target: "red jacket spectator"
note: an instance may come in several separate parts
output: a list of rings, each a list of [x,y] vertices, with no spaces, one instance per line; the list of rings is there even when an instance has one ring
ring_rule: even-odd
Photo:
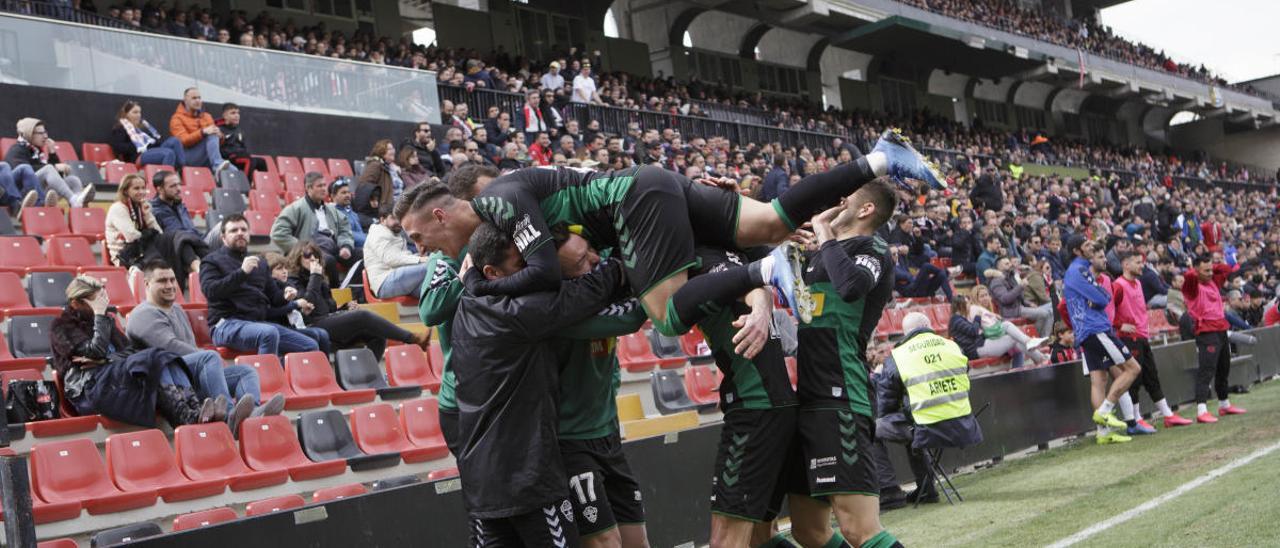
[[[551,165],[552,163],[553,154],[551,150],[538,143],[535,143],[529,147],[529,153],[533,161],[534,165],[543,166]]]
[[[1266,328],[1275,325],[1280,324],[1280,304],[1279,306],[1275,300],[1267,305],[1264,311],[1264,319],[1263,324]]]

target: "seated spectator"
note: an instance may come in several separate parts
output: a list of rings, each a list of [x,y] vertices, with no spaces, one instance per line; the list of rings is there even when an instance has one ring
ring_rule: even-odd
[[[552,154],[550,137],[546,132],[538,133],[533,144],[529,146],[529,153],[532,161],[532,165],[539,166],[544,166],[551,165],[553,152]]]
[[[401,148],[396,163],[399,168],[401,177],[404,185],[404,191],[407,191],[415,186],[428,179],[432,176],[431,172],[421,165],[418,154],[413,148]]]
[[[184,361],[177,354],[159,349],[136,350],[117,326],[116,312],[102,283],[91,276],[83,275],[73,279],[66,289],[68,304],[51,326],[52,365],[63,381],[65,398],[80,415],[100,414],[114,420],[146,427],[154,426],[157,411],[173,426],[225,420],[225,403],[212,398],[199,399],[191,385]]]
[[[367,235],[360,221],[360,217],[352,207],[353,195],[351,188],[351,179],[344,177],[339,177],[330,186],[329,194],[332,198],[332,205],[340,212],[344,214],[349,222],[354,243],[356,249],[363,249],[366,241]]]
[[[200,284],[209,306],[208,319],[214,344],[243,352],[283,355],[288,353],[328,349],[328,334],[321,329],[297,330],[286,326],[291,311],[309,312],[315,307],[304,299],[289,300],[271,278],[269,267],[257,256],[248,255],[249,230],[247,221],[240,213],[224,217],[221,227],[223,246],[207,255],[200,273]]]
[[[319,250],[314,244],[307,242],[295,247],[282,263],[272,265],[273,278],[278,282],[283,275],[286,286],[315,306],[310,312],[302,315],[306,325],[314,329],[321,329],[328,333],[334,350],[363,345],[370,349],[375,356],[382,356],[388,338],[408,344],[424,345],[429,343],[429,331],[424,330],[420,336],[406,330],[352,301],[339,308],[332,296],[330,286],[323,275],[323,265]]]
[[[266,404],[260,405],[260,392],[258,374],[251,365],[225,365],[217,351],[199,349],[187,313],[175,303],[180,291],[174,271],[163,261],[153,260],[144,264],[142,268],[145,277],[146,299],[127,316],[126,334],[138,348],[158,348],[181,356],[188,369],[194,374],[196,394],[201,397],[221,397],[228,402],[227,421],[234,436],[243,420],[252,416],[276,415],[282,411],[285,403],[283,395],[277,394]]]
[[[287,254],[302,241],[313,241],[324,253],[326,270],[333,285],[340,285],[338,263],[350,269],[361,259],[360,250],[356,249],[349,219],[345,213],[338,211],[334,205],[326,203],[329,187],[320,173],[312,172],[305,176],[305,195],[285,207],[273,222],[271,229],[271,241]]]
[[[980,283],[987,284],[988,271],[995,268],[997,260],[1002,256],[1002,251],[1004,247],[1003,241],[999,236],[992,234],[985,239],[985,246],[984,250],[979,257],[975,266],[975,269]]]
[[[166,165],[180,171],[185,164],[184,151],[180,142],[174,137],[163,137],[149,122],[142,118],[142,107],[134,101],[125,101],[117,113],[117,121],[111,132],[109,143],[117,158],[124,162],[142,165]]]
[[[949,301],[953,299],[953,293],[947,271],[927,262],[921,264],[917,272],[913,276],[907,262],[899,259],[906,254],[906,246],[897,245],[890,248],[894,259],[895,285],[895,291],[902,297],[920,298],[925,297],[934,297],[940,289]]]
[[[413,136],[401,143],[401,149],[409,149],[417,153],[420,166],[432,175],[442,177],[446,172],[446,167],[442,159],[441,153],[437,148],[436,140],[431,132],[431,125],[427,122],[419,122]],[[357,179],[364,173],[356,173]]]
[[[207,247],[198,236],[182,231],[164,232],[152,212],[153,205],[146,200],[146,182],[140,174],[129,174],[122,179],[117,192],[117,200],[108,209],[105,224],[105,239],[109,258],[114,265],[128,267],[140,266],[145,260],[160,259],[175,266],[174,270],[180,277],[180,281],[185,282],[188,273],[199,271],[202,257],[207,253]]]
[[[15,170],[6,163],[0,161],[0,204],[7,207],[12,217],[19,218],[23,208],[36,204],[39,197],[39,185],[38,180],[29,166],[24,165]],[[23,188],[19,190],[19,182]]]
[[[476,126],[475,122],[469,118],[468,113],[469,108],[466,102],[458,102],[454,108],[453,115],[445,121],[446,123],[460,130],[462,139],[467,140],[472,139],[473,131]]]
[[[356,208],[357,212],[371,219],[378,219],[391,210],[394,203],[402,194],[405,188],[403,180],[400,175],[400,168],[395,162],[395,150],[390,140],[383,139],[376,142],[366,160],[365,168],[358,180]],[[374,187],[378,189],[378,205],[361,204],[359,198],[361,194],[360,187]]]
[[[503,147],[502,158],[497,165],[498,169],[505,172],[520,169],[527,166],[520,160],[520,149],[518,144],[513,142],[508,142]],[[616,169],[611,166],[606,169]]]
[[[958,221],[956,227],[952,232],[951,245],[951,257],[953,265],[960,266],[964,273],[969,276],[977,276],[976,262],[980,253],[982,253],[982,247],[973,231],[973,219],[967,216],[961,216]]]
[[[15,179],[21,177],[24,182],[21,187],[25,191],[47,188],[48,192],[43,196],[37,195],[36,205],[56,206],[57,196],[63,196],[72,207],[82,207],[93,201],[95,190],[93,184],[83,185],[77,176],[70,175],[70,166],[62,162],[56,152],[55,143],[48,137],[48,133],[42,121],[34,118],[23,118],[17,122],[16,128],[18,135],[16,142],[6,152],[4,160],[12,168]],[[29,179],[24,169],[19,172],[20,166],[26,166],[33,174],[38,184]]]
[[[184,91],[183,98],[176,108],[169,122],[170,134],[180,142],[184,149],[184,164],[191,166],[209,167],[214,173],[215,177],[232,164],[221,155],[221,141],[222,133],[209,113],[203,110],[203,100],[199,88],[191,87]]]
[[[1171,316],[1172,322],[1177,323],[1187,310],[1186,306],[1186,302],[1181,291],[1170,291],[1167,295],[1166,309]],[[1181,288],[1185,281],[1185,276],[1181,273],[1175,273],[1172,278],[1171,287],[1176,287]]]
[[[974,287],[972,303],[969,297],[958,295],[953,303],[953,314],[949,322],[949,333],[970,359],[988,358],[1009,355],[1013,355],[1015,368],[1022,365],[1024,355],[1037,364],[1047,363],[1047,358],[1037,349],[1049,339],[1045,337],[1030,338],[1012,323],[999,317],[982,304],[991,305],[990,296],[985,286]]]
[[[996,268],[988,274],[988,286],[1003,318],[1010,319],[1023,318],[1032,320],[1036,323],[1037,334],[1047,334],[1051,332],[1053,320],[1053,306],[1047,302],[1034,307],[1023,304],[1028,297],[1026,279],[1038,275],[1030,270],[1030,266],[1022,265],[1015,269],[1014,261],[1007,257],[1001,257],[996,263]]]
[[[407,241],[397,218],[392,212],[382,218],[380,222],[371,226],[365,249],[365,268],[368,274],[371,292],[380,299],[384,299],[413,294],[421,287],[423,280],[428,274],[427,256],[412,253],[408,250]]]
[[[1050,347],[1050,364],[1056,364],[1070,362],[1079,359],[1079,355],[1075,343],[1073,329],[1064,322],[1060,322],[1055,325],[1053,342]]]
[[[220,150],[222,157],[238,167],[241,171],[251,177],[254,172],[268,170],[266,159],[253,157],[248,149],[243,131],[241,127],[241,108],[234,103],[225,103],[222,110],[222,117],[214,122],[221,133]]]
[[[163,170],[155,173],[152,181],[156,191],[156,196],[150,200],[151,210],[161,230],[167,233],[185,232],[203,240],[204,235],[194,224],[181,196],[181,180],[177,173],[171,171]]]

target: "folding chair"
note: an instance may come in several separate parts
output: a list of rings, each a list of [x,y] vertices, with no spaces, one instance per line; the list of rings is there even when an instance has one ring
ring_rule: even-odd
[[[922,482],[925,486],[936,483],[938,491],[945,496],[949,504],[954,504],[953,495],[956,500],[963,502],[963,498],[952,482],[941,463],[942,456],[946,447],[923,448],[929,459],[929,470],[926,477]],[[990,401],[981,407],[973,416],[975,420],[990,407]],[[917,493],[924,493],[924,485],[917,485]],[[920,503],[920,496],[916,500],[912,508],[918,507]]]

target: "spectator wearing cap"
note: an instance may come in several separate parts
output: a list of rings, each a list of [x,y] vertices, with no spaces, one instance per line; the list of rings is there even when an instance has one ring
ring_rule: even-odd
[[[333,207],[348,218],[355,249],[363,249],[367,236],[360,222],[360,218],[352,206],[354,193],[351,188],[351,180],[346,177],[339,177],[330,185],[329,194],[332,200]]]
[[[553,90],[562,89],[565,84],[565,78],[559,73],[563,65],[557,61],[551,61],[549,68],[541,77],[539,82],[544,90]]]

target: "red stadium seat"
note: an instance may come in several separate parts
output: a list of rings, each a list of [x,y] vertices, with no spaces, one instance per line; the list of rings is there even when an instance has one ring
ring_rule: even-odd
[[[78,545],[74,539],[68,538],[61,538],[41,542],[37,544],[37,548],[78,548]]]
[[[254,366],[259,376],[260,391],[262,399],[268,399],[276,394],[283,394],[286,398],[285,408],[291,410],[324,407],[329,403],[330,398],[328,394],[302,396],[295,393],[290,386],[277,356],[273,355],[249,355],[235,358],[235,364]]]
[[[362,270],[362,286],[366,302],[373,303],[392,302],[409,307],[416,308],[419,303],[417,298],[411,295],[402,296],[383,299],[377,298],[372,291],[368,276],[367,270]]]
[[[306,505],[305,500],[300,496],[295,494],[265,499],[249,503],[246,507],[246,517],[250,517],[299,508]]]
[[[680,342],[681,350],[692,360],[711,358],[711,352],[701,333],[696,328],[680,336]]]
[[[457,467],[450,467],[450,468],[435,470],[428,473],[427,480],[430,481],[436,481],[445,479],[458,477],[459,472]]]
[[[254,172],[253,186],[253,190],[263,191],[274,195],[279,196],[284,194],[284,188],[279,178],[271,173],[260,171]]]
[[[0,267],[21,269],[44,266],[48,264],[37,240],[31,236],[6,236],[0,238]]]
[[[201,284],[199,279],[199,275],[196,271],[189,274],[188,286],[189,298],[188,300],[190,304],[207,304],[207,299],[203,293]]]
[[[10,382],[26,380],[29,381],[40,381],[44,379],[41,370],[30,368],[25,369],[19,369],[0,372],[0,397],[7,396],[7,388]]]
[[[7,151],[17,142],[16,138],[9,137],[0,138],[0,154],[7,154]]]
[[[174,166],[159,164],[150,164],[143,166],[142,170],[148,187],[150,187],[152,192],[154,192],[154,185],[153,183],[155,174],[161,171],[175,172]]]
[[[255,489],[283,483],[288,480],[288,470],[255,471],[249,468],[240,456],[228,425],[220,422],[179,426],[174,433],[174,443],[179,465],[186,476],[196,481],[226,479],[233,491]]]
[[[19,275],[13,272],[0,272],[0,318],[4,317],[12,310],[30,309],[31,306]],[[8,354],[8,348],[6,344],[0,354],[0,359],[11,359],[12,355]]]
[[[213,479],[202,481],[193,481],[184,476],[178,469],[173,451],[164,433],[154,429],[110,435],[105,442],[106,463],[111,477],[117,487],[126,492],[146,491],[157,492],[167,503],[219,495],[224,493],[227,483],[224,479]]]
[[[180,515],[174,518],[173,527],[174,532],[189,530],[231,521],[238,519],[236,512],[232,509],[223,507]]]
[[[329,176],[327,164],[325,160],[321,158],[302,158],[303,172],[319,172],[327,182],[329,180]]]
[[[249,209],[272,216],[278,215],[282,209],[279,199],[278,194],[265,190],[252,190],[249,195]]]
[[[195,337],[196,345],[202,348],[213,349],[214,345],[211,339],[210,328],[208,324],[207,317],[208,313],[207,308],[203,307],[196,308],[184,308]]]
[[[286,197],[292,194],[301,195],[305,193],[305,176],[301,173],[286,173],[282,174]],[[286,202],[290,201],[286,199]]]
[[[114,152],[108,144],[102,143],[84,142],[81,147],[82,155],[84,161],[93,162],[99,164],[104,164],[116,159]]]
[[[49,263],[54,266],[89,267],[99,266],[88,240],[78,236],[55,236],[49,239],[47,246]]]
[[[393,386],[421,386],[433,392],[439,391],[441,380],[434,370],[426,353],[418,345],[399,345],[386,348],[384,352],[384,358],[388,381]]]
[[[66,141],[56,141],[54,152],[58,155],[58,160],[62,163],[75,162],[80,160],[75,147]]]
[[[627,370],[633,372],[642,372],[651,370],[654,366],[669,367],[684,362],[685,358],[659,358],[654,354],[646,336],[642,330],[619,338],[617,348],[620,365]]]
[[[132,307],[138,305],[139,301],[131,289],[126,268],[121,267],[105,266],[79,268],[79,273],[89,275],[97,279],[103,283],[112,303],[118,307]]]
[[[106,212],[104,209],[93,207],[86,208],[71,208],[68,215],[71,231],[76,234],[94,237],[99,240],[105,239],[105,226]]]
[[[715,365],[701,365],[699,366],[692,366],[685,371],[684,380],[685,388],[691,400],[697,405],[717,404],[719,400],[718,388],[723,376],[720,371]]]
[[[312,500],[313,503],[321,503],[361,495],[369,491],[360,483],[349,484],[317,490],[313,495]]]
[[[154,490],[144,490],[125,493],[112,484],[105,465],[93,441],[87,438],[36,444],[31,450],[29,467],[33,491],[43,500],[50,503],[78,503],[92,514],[103,514],[155,505],[157,494]]]
[[[311,462],[304,454],[298,440],[295,428],[287,417],[277,415],[250,418],[243,423],[240,430],[240,444],[241,454],[247,464],[254,470],[287,470],[294,482],[342,474],[347,467],[344,460],[335,460],[323,462]]]
[[[184,204],[192,216],[204,216],[207,212],[209,208],[207,197],[205,192],[194,188],[181,188],[183,206]]]
[[[305,171],[300,161],[297,157],[289,156],[276,156],[276,162],[280,176],[291,174],[304,175]]]
[[[112,162],[105,165],[105,177],[108,184],[119,185],[121,181],[126,175],[138,173],[137,167],[131,163]]]
[[[397,414],[391,404],[381,403],[363,406],[353,409],[350,418],[351,429],[358,446],[367,454],[398,453],[406,463],[423,462],[443,457],[447,454],[447,447],[417,447],[412,445],[406,437]]]
[[[247,210],[244,214],[249,225],[249,231],[251,236],[264,236],[269,237],[272,225],[275,215],[253,210]]]
[[[211,192],[217,187],[212,173],[208,167],[187,166],[182,169],[182,175],[183,185],[185,188],[196,189],[206,193]]]
[[[70,230],[64,213],[60,208],[51,206],[39,207],[32,206],[23,208],[21,214],[23,233],[47,238],[54,235],[62,235],[69,234]]]
[[[438,341],[432,341],[427,350],[430,363],[433,371],[437,377],[443,379],[445,362],[442,346]]]
[[[139,270],[130,270],[128,276],[131,289],[140,303],[146,301],[147,297],[144,273]],[[187,304],[181,291],[177,291],[175,302],[185,308]],[[188,315],[189,320],[192,318]]]
[[[281,172],[277,169],[277,165],[273,157],[268,155],[253,155],[252,158],[259,158],[263,160],[267,166],[266,172],[272,176],[276,181],[280,181]]]
[[[328,173],[330,177],[335,178],[343,176],[348,177],[352,177],[354,176],[352,168],[349,162],[344,159],[331,159],[333,158],[327,160]]]
[[[323,352],[314,351],[288,354],[285,358],[285,374],[292,388],[297,395],[310,396],[328,395],[335,405],[347,405],[372,401],[376,396],[376,390],[367,389],[344,391],[337,383],[333,368]]]
[[[408,440],[414,446],[439,452],[440,457],[444,456],[448,451],[440,426],[438,402],[437,398],[424,398],[405,402],[402,406],[400,412],[400,421],[402,429]]]

